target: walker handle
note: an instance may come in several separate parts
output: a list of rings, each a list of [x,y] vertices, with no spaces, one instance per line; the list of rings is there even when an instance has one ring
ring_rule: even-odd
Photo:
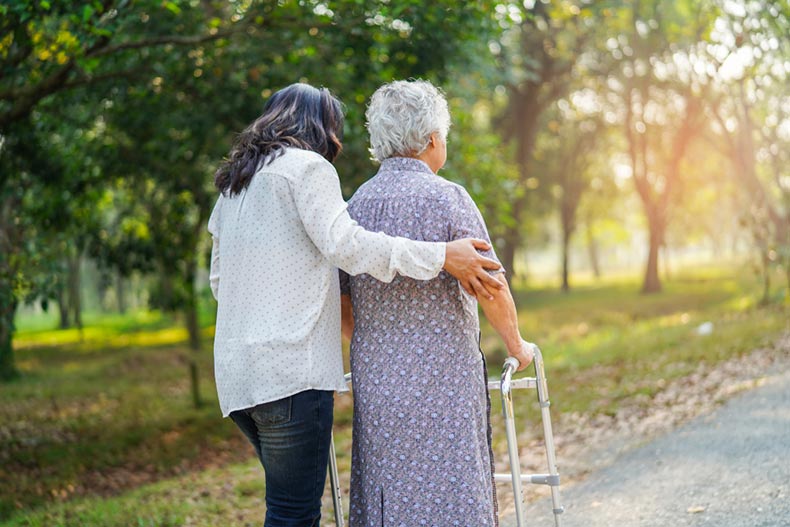
[[[508,357],[503,364],[503,370],[501,378],[501,391],[504,396],[508,395],[511,390],[511,380],[512,374],[518,370],[520,363],[516,357]]]
[[[505,361],[503,365],[504,373],[507,373],[509,369],[511,374],[517,371],[520,365],[519,361],[516,357],[510,356]]]

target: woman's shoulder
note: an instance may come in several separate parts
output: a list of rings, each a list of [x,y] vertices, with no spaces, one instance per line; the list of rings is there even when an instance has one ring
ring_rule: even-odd
[[[285,147],[283,157],[301,160],[308,162],[320,162],[331,166],[331,163],[321,155],[314,151],[295,147]]]
[[[442,217],[447,218],[452,222],[458,221],[458,218],[465,218],[472,214],[479,214],[479,209],[470,194],[464,186],[437,175],[431,180],[432,188],[430,195],[435,208],[434,212],[442,215]]]
[[[465,187],[460,184],[438,175],[436,175],[430,180],[431,186],[435,189],[437,194],[441,199],[455,202],[466,203],[473,200],[472,199]]]
[[[329,161],[319,154],[313,151],[292,147],[285,147],[270,163],[263,165],[258,172],[264,172],[277,173],[286,176],[291,177],[300,173],[308,167],[322,171],[335,173],[335,168]]]

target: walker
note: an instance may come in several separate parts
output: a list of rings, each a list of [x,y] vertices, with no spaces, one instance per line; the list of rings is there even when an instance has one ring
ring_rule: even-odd
[[[515,499],[516,527],[526,527],[522,487],[522,483],[550,485],[555,527],[560,527],[560,515],[565,510],[560,504],[559,488],[560,480],[556,464],[554,442],[549,410],[550,404],[542,354],[537,345],[531,344],[534,354],[535,376],[512,380],[512,375],[519,366],[518,360],[513,357],[508,358],[504,363],[500,381],[488,381],[488,391],[500,390],[502,398],[502,405],[505,422],[509,461],[511,473],[494,473],[494,482],[511,482]],[[521,474],[512,398],[512,389],[536,388],[541,414],[548,470],[547,474]],[[336,527],[344,527],[344,519],[333,435],[332,435],[329,454],[329,471]],[[351,384],[351,373],[345,375],[346,383]]]

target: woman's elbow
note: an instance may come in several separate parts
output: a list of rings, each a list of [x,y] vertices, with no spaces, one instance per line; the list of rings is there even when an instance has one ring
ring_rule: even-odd
[[[219,278],[215,279],[210,280],[210,288],[213,296],[215,300],[219,300],[218,299]]]

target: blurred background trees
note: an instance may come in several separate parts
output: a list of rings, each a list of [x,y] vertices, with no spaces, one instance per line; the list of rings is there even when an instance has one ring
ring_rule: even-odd
[[[0,6],[0,376],[12,379],[14,319],[21,304],[59,310],[60,327],[80,327],[85,289],[97,290],[98,308],[122,311],[137,303],[177,313],[189,335],[193,402],[200,404],[196,356],[201,352],[199,306],[211,300],[206,290],[207,218],[216,197],[211,174],[238,132],[258,115],[267,97],[296,80],[329,87],[346,103],[345,154],[336,162],[347,196],[375,171],[367,151],[364,111],[368,97],[380,84],[397,78],[428,77],[446,90],[453,115],[448,164],[442,175],[464,184],[480,205],[509,278],[525,281],[546,267],[556,274],[558,287],[569,292],[575,270],[599,275],[611,267],[640,265],[643,293],[659,292],[672,255],[694,254],[702,258],[752,262],[763,278],[763,302],[790,297],[790,92],[790,9],[786,2],[763,0],[604,1],[435,2],[350,0],[323,2],[108,0],[79,3],[56,0],[8,0]],[[778,267],[784,271],[785,283],[770,282]]]

